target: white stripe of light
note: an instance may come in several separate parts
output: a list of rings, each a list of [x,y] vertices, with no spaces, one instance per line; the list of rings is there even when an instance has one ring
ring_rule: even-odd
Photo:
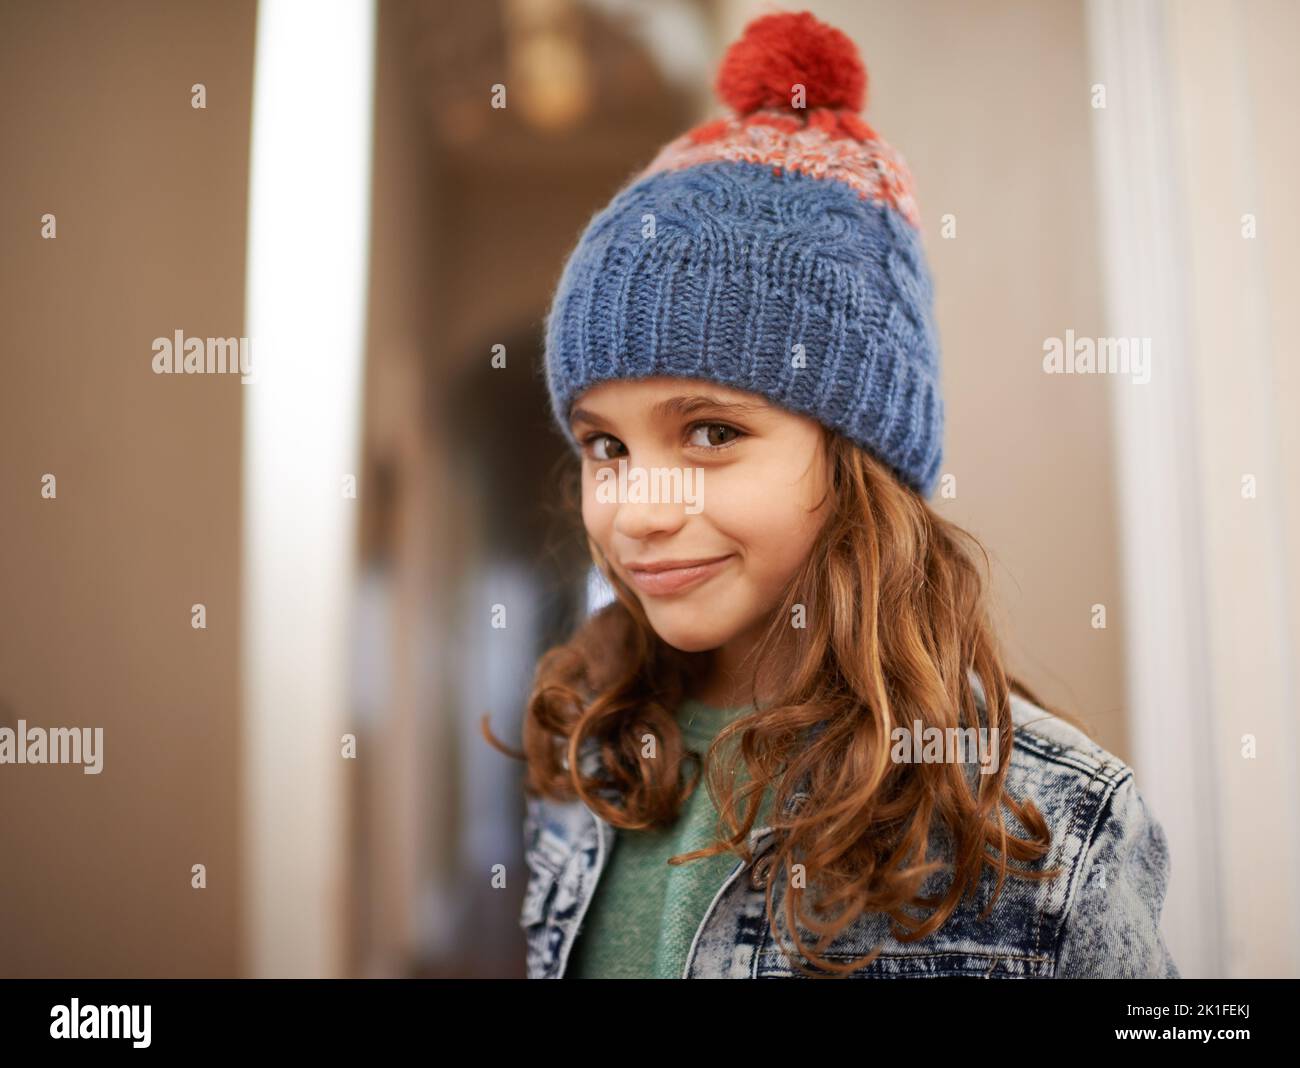
[[[344,824],[340,736],[346,729],[346,636],[357,500],[343,499],[342,477],[358,473],[359,405],[367,276],[375,22],[374,0],[262,0],[258,11],[254,81],[247,273],[247,327],[256,382],[244,386],[243,720],[245,969],[252,976],[335,976],[344,965]]]

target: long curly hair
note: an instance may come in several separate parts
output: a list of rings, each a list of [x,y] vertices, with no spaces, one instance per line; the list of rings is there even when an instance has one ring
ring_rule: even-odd
[[[628,830],[671,826],[703,775],[718,813],[718,838],[710,847],[672,857],[674,865],[731,850],[753,867],[750,878],[766,885],[767,916],[775,939],[803,974],[845,975],[872,962],[883,946],[849,962],[820,956],[836,935],[866,911],[888,914],[898,941],[920,940],[940,928],[990,865],[998,877],[988,915],[1008,876],[1045,880],[1059,873],[1020,867],[1047,854],[1052,834],[1032,801],[1018,802],[1004,788],[1013,742],[1010,691],[1047,707],[1018,680],[1007,675],[986,606],[986,585],[970,547],[977,548],[988,571],[988,554],[971,534],[941,517],[869,453],[824,427],[833,501],[813,550],[789,584],[747,666],[752,692],[779,695],[722,727],[703,759],[685,750],[675,711],[709,669],[712,653],[685,653],[668,646],[652,629],[635,594],[620,580],[590,537],[587,546],[616,597],[538,662],[522,730],[527,794],[584,802],[607,823]],[[996,771],[969,777],[960,762],[904,763],[890,759],[894,729],[998,727]],[[766,791],[774,795],[772,846],[755,862],[747,840]],[[950,865],[954,875],[943,897],[919,895],[927,876]],[[781,918],[773,914],[773,870],[790,886]],[[600,749],[600,771],[585,776],[580,756],[588,747]],[[982,683],[986,719],[982,721],[969,671]],[[1028,833],[1023,839],[1007,831],[1005,807]],[[936,830],[944,841],[940,859],[927,859]],[[808,794],[788,813],[785,805],[799,789]],[[818,936],[811,946],[798,934],[801,927]],[[793,955],[781,936],[792,931]],[[906,909],[931,910],[922,919]]]

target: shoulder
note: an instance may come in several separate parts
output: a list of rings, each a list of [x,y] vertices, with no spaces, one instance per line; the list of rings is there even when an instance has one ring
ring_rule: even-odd
[[[1018,801],[1031,800],[1042,814],[1053,837],[1047,867],[1059,866],[1063,872],[1039,903],[1054,946],[1058,976],[1119,977],[1177,977],[1177,972],[1158,929],[1170,871],[1169,842],[1139,789],[1133,768],[1077,728],[1023,697],[1011,695],[1014,741],[1006,781],[1006,791]]]
[[[1018,802],[1032,801],[1050,828],[1054,842],[1049,864],[1078,865],[1103,831],[1110,831],[1147,815],[1137,792],[1133,768],[1074,725],[1014,692],[1010,697],[1013,732],[1012,754],[1005,781],[1006,792]]]
[[[880,946],[878,958],[854,973],[863,977],[923,977],[961,975],[993,977],[1177,976],[1158,929],[1169,862],[1163,834],[1136,789],[1133,768],[1074,726],[1028,699],[1011,695],[1012,744],[1003,788],[1023,812],[1030,803],[1043,818],[1049,837],[1044,855],[1011,865],[1046,877],[1000,879],[992,864],[982,870],[974,893],[964,895],[942,927],[921,939],[901,939],[883,914],[866,912],[842,932],[832,947],[833,955],[852,960]],[[790,975],[778,949],[762,949],[757,974]],[[950,888],[950,864],[928,877],[921,893],[938,898]],[[1008,835],[1024,838],[1031,832],[1008,806],[1002,805]],[[941,859],[951,847],[951,835],[939,825],[932,848]],[[773,886],[774,897],[784,895],[784,884]]]
[[[1114,792],[1133,778],[1133,769],[1074,725],[1024,697],[1012,692],[1009,696],[1013,739],[1011,761],[1006,774],[1005,789],[1017,801],[1033,801],[1054,831],[1061,825],[1061,829],[1077,834],[1095,825]],[[981,679],[972,671],[969,676],[982,721],[987,723],[987,705]]]
[[[1101,816],[1106,803],[1123,784],[1133,781],[1134,773],[1130,766],[1073,725],[1025,698],[1013,693],[1010,698],[1013,733],[1012,760],[1007,772],[1007,791],[1018,800],[1033,799],[1046,817],[1054,816],[1067,820],[1074,831],[1094,824]]]

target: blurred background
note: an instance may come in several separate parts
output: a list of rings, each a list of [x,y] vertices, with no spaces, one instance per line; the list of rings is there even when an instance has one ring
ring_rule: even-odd
[[[0,974],[7,976],[522,976],[521,765],[486,745],[479,720],[514,744],[535,659],[590,609],[583,541],[556,494],[564,445],[550,424],[540,367],[543,318],[565,257],[589,217],[670,138],[719,111],[709,87],[723,49],[767,4],[697,0],[94,2],[5,0],[0,6],[0,321],[4,322],[0,439],[0,726],[103,727],[103,769],[0,765]],[[932,502],[990,549],[1001,628],[1015,671],[1137,769],[1139,787],[1169,836],[1173,870],[1163,929],[1185,977],[1300,975],[1300,737],[1296,669],[1300,644],[1300,443],[1296,251],[1300,6],[1285,0],[841,0],[803,5],[857,41],[870,75],[867,118],[912,166],[936,290],[948,415],[944,472],[955,492]],[[1073,336],[1151,338],[1151,379],[1043,373],[1044,343]],[[155,338],[249,338],[255,375],[154,373]]]

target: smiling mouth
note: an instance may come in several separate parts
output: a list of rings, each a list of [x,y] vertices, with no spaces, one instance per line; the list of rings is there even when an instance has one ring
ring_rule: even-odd
[[[635,565],[624,565],[630,580],[641,592],[654,596],[678,593],[695,586],[714,576],[725,567],[734,554],[704,560],[667,561]]]

